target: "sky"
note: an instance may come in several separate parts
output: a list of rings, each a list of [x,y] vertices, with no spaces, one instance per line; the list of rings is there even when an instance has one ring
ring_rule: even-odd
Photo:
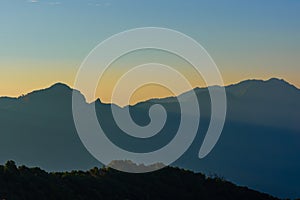
[[[34,90],[47,87],[57,82],[65,83],[72,87],[74,83],[77,71],[84,59],[93,48],[102,41],[115,34],[129,29],[141,27],[162,27],[177,30],[193,38],[205,48],[218,66],[226,86],[247,79],[268,79],[272,77],[282,78],[300,88],[300,66],[300,1],[294,0],[211,0],[202,1],[196,0],[183,1],[175,0],[170,1],[164,0],[25,0],[0,0],[0,96],[9,96],[16,97]],[[176,58],[166,54],[160,54],[156,52],[144,52],[122,62],[122,59],[113,66],[112,74],[107,73],[107,81],[102,83],[106,86],[95,95],[105,102],[109,102],[112,81],[109,81],[112,76],[121,72],[123,68],[128,68],[142,56],[147,61],[149,57],[157,59],[165,55],[171,64],[177,64],[184,72],[186,67],[181,61],[175,62]],[[148,86],[132,99],[132,103],[155,96],[161,97],[172,94],[165,89],[154,86]],[[199,82],[195,81],[193,86],[201,86],[202,82],[199,77]]]

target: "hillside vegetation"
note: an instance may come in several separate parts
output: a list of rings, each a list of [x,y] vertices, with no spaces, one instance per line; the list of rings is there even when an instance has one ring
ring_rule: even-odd
[[[180,199],[227,200],[251,200],[273,200],[277,199],[265,194],[251,190],[245,187],[239,187],[218,177],[207,177],[200,173],[196,173],[176,168],[167,167],[155,172],[142,174],[132,174],[120,172],[109,168],[94,168],[86,172],[82,171],[61,172],[49,173],[38,168],[30,168],[23,166],[17,167],[13,161],[8,161],[4,166],[0,166],[0,199],[15,200],[37,199],[42,200],[76,199],[85,200],[102,199],[119,200],[134,200],[153,199],[157,200],[164,199]]]

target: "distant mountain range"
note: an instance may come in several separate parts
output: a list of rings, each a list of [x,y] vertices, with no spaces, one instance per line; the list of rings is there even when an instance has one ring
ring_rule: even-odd
[[[255,80],[247,80],[234,85],[226,86],[228,109],[226,122],[220,140],[211,153],[206,158],[199,160],[198,153],[209,123],[210,109],[210,100],[207,88],[195,88],[201,111],[200,129],[195,140],[187,152],[172,165],[199,172],[218,174],[235,183],[277,196],[294,198],[300,196],[300,122],[300,90],[283,80],[273,78],[267,81]],[[77,169],[86,170],[95,166],[102,166],[99,162],[90,155],[82,144],[76,132],[72,116],[72,89],[66,85],[58,83],[48,88],[33,92],[18,98],[12,98],[4,97],[0,98],[0,163],[13,159],[19,164],[25,164],[31,166],[38,166],[49,171],[61,171]],[[161,132],[150,139],[137,139],[124,134],[116,125],[112,118],[109,104],[105,104],[98,100],[89,106],[95,106],[99,120],[104,130],[108,131],[107,136],[115,143],[131,151],[139,152],[157,149],[169,142],[176,132],[180,118],[179,105],[176,97],[160,99],[152,99],[129,107],[133,118],[140,125],[149,123],[148,108],[152,105],[158,103],[164,106],[168,112],[168,117],[166,125]],[[191,91],[181,95],[181,99],[188,102]]]

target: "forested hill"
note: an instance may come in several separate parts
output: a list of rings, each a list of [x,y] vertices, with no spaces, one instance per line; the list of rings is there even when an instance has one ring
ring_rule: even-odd
[[[33,199],[46,200],[51,199],[55,200],[64,199],[62,200],[70,199],[74,200],[78,199],[82,200],[105,199],[114,200],[123,199],[134,200],[153,199],[157,200],[164,199],[177,199],[226,200],[235,200],[239,199],[248,200],[270,200],[277,199],[268,195],[243,187],[237,186],[218,177],[212,178],[207,177],[202,174],[175,168],[167,167],[161,170],[155,172],[143,174],[132,174],[120,172],[109,168],[94,168],[86,172],[80,171],[49,173],[38,168],[30,168],[23,166],[17,167],[13,161],[8,161],[4,166],[0,166],[0,199],[13,200],[21,200]]]

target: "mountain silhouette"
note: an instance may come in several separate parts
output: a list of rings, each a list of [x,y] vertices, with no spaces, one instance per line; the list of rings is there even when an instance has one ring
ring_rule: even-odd
[[[219,141],[211,153],[203,159],[198,159],[198,153],[209,124],[210,116],[210,98],[207,88],[195,88],[194,91],[198,97],[201,113],[200,127],[194,142],[185,154],[172,165],[199,172],[203,172],[207,174],[216,173],[235,183],[277,196],[294,198],[300,196],[300,159],[299,155],[300,149],[300,90],[287,82],[283,80],[273,78],[267,81],[257,80],[248,80],[232,85],[226,86],[228,111],[224,129]],[[62,83],[58,83],[48,88],[32,92],[18,98],[0,97],[0,162],[3,163],[8,160],[14,160],[19,164],[25,164],[29,166],[38,166],[49,171],[86,170],[96,166],[102,166],[85,148],[78,137],[72,117],[72,95],[73,89]],[[114,122],[110,108],[110,104],[105,104],[98,100],[88,105],[96,107],[97,115],[100,123],[111,141],[125,149],[135,152],[145,152],[161,148],[171,140],[176,133],[180,119],[180,111],[178,98],[174,97],[159,99],[152,99],[129,107],[133,120],[140,125],[147,125],[150,121],[148,114],[150,105],[161,104],[168,112],[168,117],[165,125],[161,132],[151,138],[143,139],[135,138],[123,133]],[[191,90],[180,95],[181,100],[189,102]],[[85,101],[83,94],[81,101]]]
[[[146,200],[150,199],[161,200],[169,199],[176,200],[188,199],[217,200],[234,200],[238,199],[249,200],[278,200],[275,197],[249,189],[246,187],[240,187],[216,176],[208,177],[200,173],[195,173],[181,169],[168,167],[151,173],[137,174],[133,174],[121,172],[108,168],[99,168],[95,167],[87,171],[77,171],[48,173],[38,168],[29,168],[25,166],[17,167],[13,161],[8,161],[4,166],[0,165],[0,199],[29,200],[34,199],[53,200],[69,200],[91,200],[95,199],[114,200],[122,200],[126,199],[137,200]]]

